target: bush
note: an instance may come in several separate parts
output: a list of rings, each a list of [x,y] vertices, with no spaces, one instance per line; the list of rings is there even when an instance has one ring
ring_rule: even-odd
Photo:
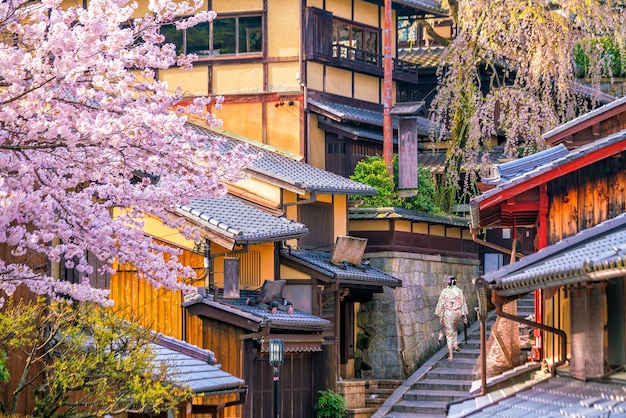
[[[362,207],[396,207],[413,210],[427,212],[437,212],[439,211],[434,202],[436,192],[434,179],[431,172],[427,169],[423,167],[419,167],[418,172],[418,186],[417,195],[405,198],[399,197],[397,193],[398,183],[398,157],[396,153],[394,156],[394,177],[389,175],[389,170],[384,160],[381,156],[373,156],[359,162],[356,166],[351,179],[376,188],[378,192],[378,196],[353,196],[352,198],[356,200],[363,200]]]
[[[320,396],[315,406],[317,413],[317,418],[342,418],[347,416],[346,403],[345,399],[331,389],[317,391],[320,395]]]

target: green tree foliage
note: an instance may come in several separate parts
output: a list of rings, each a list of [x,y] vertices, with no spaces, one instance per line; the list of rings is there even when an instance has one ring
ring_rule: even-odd
[[[50,305],[41,299],[35,302],[9,302],[0,314],[0,350],[7,352],[10,360],[15,355],[24,359],[22,375],[11,377],[15,382],[11,405],[3,405],[3,410],[13,414],[19,399],[27,391],[33,392],[37,398],[31,416],[50,417],[99,416],[127,411],[156,414],[174,407],[193,396],[189,389],[168,383],[168,365],[156,363],[151,345],[153,341],[150,332],[136,324],[121,319],[102,306],[88,303],[76,304],[55,303]]]
[[[341,396],[332,390],[330,389],[317,391],[320,395],[315,406],[317,413],[317,418],[342,418],[347,416],[346,404],[346,400]]]
[[[574,61],[576,65],[576,76],[584,78],[593,73],[592,66],[596,63],[600,65],[598,75],[605,77],[626,77],[626,50],[621,50],[619,46],[614,39],[605,37],[600,38],[586,39],[577,44],[574,51]],[[598,51],[599,55],[598,59],[594,59],[587,51]]]
[[[601,77],[610,71],[614,76],[618,74],[618,61],[622,66],[626,42],[626,13],[623,2],[592,0],[553,1],[481,0],[449,0],[450,15],[457,25],[456,37],[447,45],[439,72],[437,91],[430,108],[432,140],[444,142],[449,146],[445,174],[449,188],[471,189],[492,163],[490,153],[494,144],[503,145],[506,156],[511,159],[530,154],[546,148],[542,134],[599,104]],[[589,89],[581,89],[577,75],[589,81]],[[575,54],[579,61],[576,66]]]
[[[360,206],[367,207],[398,207],[418,211],[435,212],[439,209],[434,205],[436,191],[435,182],[430,171],[424,167],[420,167],[418,171],[418,186],[417,195],[409,197],[400,197],[397,190],[398,184],[398,157],[396,153],[394,156],[394,177],[390,176],[388,168],[382,156],[373,156],[359,162],[356,166],[351,179],[371,186],[377,189],[379,195],[373,196],[353,196],[353,198],[364,201]]]

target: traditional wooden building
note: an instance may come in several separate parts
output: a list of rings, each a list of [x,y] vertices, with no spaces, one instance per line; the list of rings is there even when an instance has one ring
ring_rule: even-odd
[[[224,416],[250,417],[270,416],[272,409],[272,369],[268,363],[268,341],[276,337],[284,341],[285,363],[281,366],[280,411],[302,417],[313,417],[313,407],[320,389],[334,388],[338,378],[354,377],[354,369],[346,366],[355,360],[345,348],[353,344],[355,333],[354,300],[371,300],[371,294],[382,291],[383,286],[400,286],[398,279],[374,269],[359,270],[360,259],[352,261],[348,269],[360,271],[359,275],[350,274],[337,281],[328,264],[326,274],[314,273],[302,264],[292,262],[291,255],[310,249],[325,258],[336,251],[338,237],[347,236],[349,194],[372,195],[375,189],[297,160],[283,151],[216,130],[193,126],[210,141],[218,139],[224,152],[244,142],[248,143],[246,152],[258,156],[248,169],[249,178],[228,186],[229,194],[223,198],[197,199],[178,209],[178,214],[204,238],[198,243],[185,241],[176,231],[165,228],[156,218],[146,222],[146,233],[164,242],[182,249],[181,261],[197,270],[198,293],[184,298],[182,294],[153,288],[136,277],[132,268],[122,269],[111,279],[112,296],[132,313],[143,317],[146,325],[157,331],[214,351],[224,370],[243,379],[249,389],[246,404],[224,409]],[[346,352],[348,357],[339,357],[339,352]]]
[[[311,165],[347,176],[351,174],[356,162],[370,155],[382,155],[383,129],[383,106],[385,102],[384,59],[384,33],[387,28],[390,34],[391,63],[390,98],[394,105],[401,100],[398,92],[417,85],[419,65],[400,58],[397,31],[398,24],[419,17],[439,17],[447,15],[438,0],[395,0],[391,2],[391,20],[386,24],[384,2],[376,0],[333,1],[305,0],[294,2],[283,0],[212,0],[203,6],[218,13],[217,20],[180,32],[169,26],[163,29],[166,41],[174,43],[179,51],[197,54],[199,58],[190,72],[173,69],[159,71],[158,77],[172,85],[181,85],[190,97],[201,95],[224,96],[224,102],[217,116],[222,119],[224,129],[242,136],[303,157]],[[410,116],[417,121],[414,135],[423,137],[428,134],[427,121],[422,111]],[[392,128],[396,144],[398,137],[398,117],[394,115]],[[449,28],[441,26],[448,37]],[[140,6],[138,14],[146,10]]]
[[[626,210],[626,174],[624,162],[626,158],[626,99],[622,98],[579,117],[544,134],[544,139],[554,148],[494,168],[488,191],[471,200],[472,227],[509,229],[514,239],[521,227],[535,231],[534,247],[537,252],[478,279],[477,286],[483,294],[483,311],[488,298],[494,301],[499,314],[507,303],[528,292],[535,292],[535,322],[531,325],[536,328],[532,359],[546,361],[553,373],[562,372],[581,380],[602,378],[614,370],[623,368],[626,361],[624,329],[624,311],[623,271],[618,260],[624,243],[620,234],[623,214]]]

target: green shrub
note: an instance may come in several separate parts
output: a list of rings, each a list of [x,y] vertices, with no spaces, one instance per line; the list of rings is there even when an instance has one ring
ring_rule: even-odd
[[[403,198],[398,196],[397,190],[398,186],[398,157],[395,153],[393,162],[394,166],[394,176],[389,175],[389,170],[382,156],[373,156],[357,163],[351,179],[376,188],[379,193],[375,196],[351,196],[355,200],[363,200],[362,207],[397,207],[412,210],[427,212],[437,212],[439,211],[434,202],[436,193],[435,182],[431,173],[427,168],[419,167],[418,172],[418,190],[415,196]]]
[[[317,418],[342,418],[347,416],[346,401],[343,397],[338,394],[331,389],[317,391],[320,395],[320,396],[315,406],[317,413]]]

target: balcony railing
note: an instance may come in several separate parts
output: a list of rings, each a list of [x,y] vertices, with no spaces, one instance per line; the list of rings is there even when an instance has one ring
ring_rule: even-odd
[[[350,69],[368,74],[376,75],[382,77],[384,68],[384,56],[380,54],[339,44],[335,44],[332,48],[332,57],[324,57],[316,53],[316,57],[328,62],[333,65]],[[413,82],[417,82],[418,67],[417,64],[393,58],[392,60],[393,78],[397,80]]]

